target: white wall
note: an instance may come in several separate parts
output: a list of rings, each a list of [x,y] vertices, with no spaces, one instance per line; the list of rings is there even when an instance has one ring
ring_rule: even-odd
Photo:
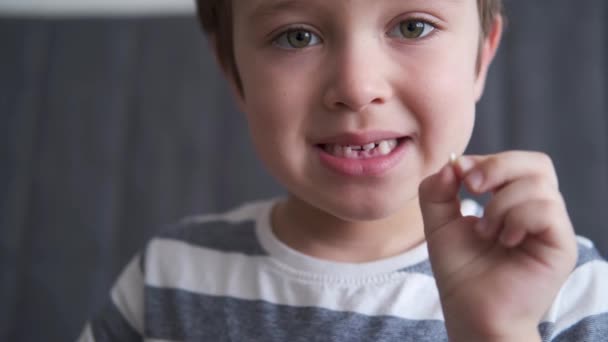
[[[194,0],[0,0],[0,15],[50,16],[100,16],[133,15],[176,14],[189,14],[194,13]]]

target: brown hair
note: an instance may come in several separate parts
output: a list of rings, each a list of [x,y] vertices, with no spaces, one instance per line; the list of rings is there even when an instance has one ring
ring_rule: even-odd
[[[232,0],[196,0],[198,17],[204,32],[209,36],[213,37],[211,42],[216,50],[219,61],[224,69],[232,73],[238,87],[241,91],[241,82],[238,74],[234,56],[232,14]],[[493,22],[495,18],[503,13],[503,0],[477,0],[482,36],[481,38],[485,38],[489,33]]]

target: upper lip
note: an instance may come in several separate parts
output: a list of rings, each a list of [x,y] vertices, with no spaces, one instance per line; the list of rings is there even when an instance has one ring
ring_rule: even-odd
[[[384,140],[405,138],[408,135],[392,131],[365,131],[363,132],[346,132],[329,136],[319,139],[317,145],[325,145],[329,144],[362,146],[367,144]]]

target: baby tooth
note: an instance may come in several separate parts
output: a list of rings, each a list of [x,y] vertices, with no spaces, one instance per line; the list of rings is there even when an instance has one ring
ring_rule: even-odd
[[[353,151],[351,147],[350,146],[345,148],[344,147],[344,152],[343,152],[345,157],[348,158],[355,158],[357,156],[357,152]]]
[[[375,147],[375,143],[371,143],[367,144],[363,146],[363,150],[367,151],[371,150]]]
[[[333,145],[332,150],[333,148],[332,154],[333,152],[333,155],[340,157],[344,156],[344,149],[338,145]]]
[[[384,140],[386,141],[381,141],[378,146],[379,153],[382,155],[386,155],[390,153],[391,151],[391,146],[390,146],[388,141]]]

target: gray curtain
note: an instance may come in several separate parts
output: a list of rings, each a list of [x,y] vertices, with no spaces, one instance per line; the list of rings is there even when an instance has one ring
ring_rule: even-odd
[[[252,152],[243,116],[236,111],[193,17],[66,19],[0,18],[0,310],[0,341],[63,341],[75,339],[87,317],[101,307],[118,272],[151,235],[184,215],[224,210],[248,200],[280,194],[282,189],[268,176]],[[509,24],[497,61],[492,67],[486,93],[478,108],[478,120],[470,152],[487,153],[516,148],[545,151],[553,157],[577,232],[593,239],[603,254],[608,255],[608,119],[606,97],[608,86],[608,4],[602,0],[508,1]]]

